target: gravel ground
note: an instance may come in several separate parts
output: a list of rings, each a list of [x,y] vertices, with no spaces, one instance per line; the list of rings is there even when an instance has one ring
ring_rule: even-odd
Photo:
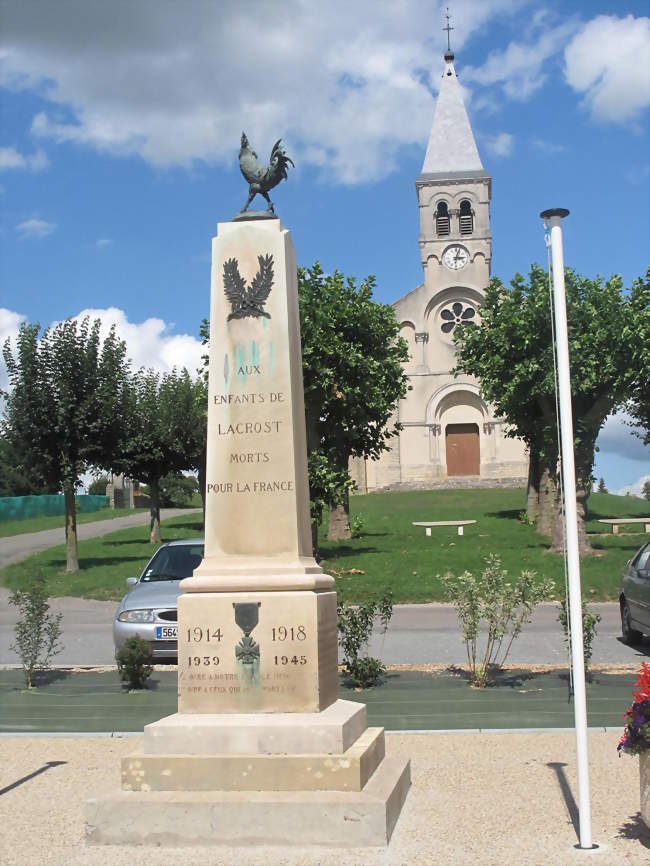
[[[86,847],[83,836],[84,800],[118,788],[120,757],[140,747],[140,738],[0,738],[0,790],[0,816],[0,865],[5,866],[196,866],[398,866],[478,866],[570,866],[587,862],[608,865],[650,863],[650,835],[640,821],[638,763],[636,759],[616,756],[617,732],[591,731],[589,735],[593,837],[600,847],[596,852],[577,851],[575,740],[572,733],[447,734],[397,735],[387,736],[387,754],[411,757],[413,784],[388,849],[358,849],[214,848]],[[48,761],[65,763],[47,767]]]

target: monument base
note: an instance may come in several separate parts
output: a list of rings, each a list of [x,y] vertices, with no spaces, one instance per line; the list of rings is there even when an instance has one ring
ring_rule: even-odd
[[[366,705],[339,700],[320,713],[234,714],[175,714],[145,727],[143,751],[125,757],[122,762],[122,792],[89,801],[86,806],[86,839],[91,844],[132,844],[178,846],[201,845],[275,845],[382,846],[388,843],[410,785],[410,762],[384,758],[384,729],[366,727]]]

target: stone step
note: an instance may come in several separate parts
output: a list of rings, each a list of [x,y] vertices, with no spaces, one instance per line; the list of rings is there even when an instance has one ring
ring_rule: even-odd
[[[254,846],[259,845],[301,846],[312,845],[339,847],[385,846],[389,840],[410,786],[410,762],[397,758],[385,758],[361,792],[338,791],[260,792],[229,791],[225,792],[125,791],[88,801],[86,805],[86,839],[89,844],[163,845],[169,847],[204,845]]]
[[[367,728],[365,705],[353,701],[337,700],[322,712],[304,713],[173,714],[144,727],[144,754],[221,755],[284,754],[290,755],[319,754],[343,754]]]
[[[260,754],[238,755],[229,754],[213,755],[190,755],[186,754],[152,755],[139,752],[122,758],[122,789],[138,791],[285,791],[318,790],[361,791],[385,756],[384,728],[369,728],[342,755],[322,754],[278,755]]]

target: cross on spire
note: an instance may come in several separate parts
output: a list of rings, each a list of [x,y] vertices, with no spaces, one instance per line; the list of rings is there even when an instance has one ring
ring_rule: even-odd
[[[445,16],[447,20],[447,26],[441,29],[447,32],[448,48],[447,50],[449,54],[451,52],[450,45],[450,34],[451,30],[456,29],[450,25],[450,18],[449,9],[447,6],[446,14]]]

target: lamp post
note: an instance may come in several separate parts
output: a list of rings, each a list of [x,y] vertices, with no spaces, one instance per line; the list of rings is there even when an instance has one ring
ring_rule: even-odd
[[[574,692],[574,710],[577,752],[579,815],[579,849],[590,849],[595,847],[592,842],[587,733],[587,718],[582,617],[582,602],[578,537],[572,408],[562,233],[561,222],[570,213],[566,208],[544,210],[540,215],[546,228],[550,228],[553,284],[553,298],[560,415],[561,459],[568,575],[568,598]]]

